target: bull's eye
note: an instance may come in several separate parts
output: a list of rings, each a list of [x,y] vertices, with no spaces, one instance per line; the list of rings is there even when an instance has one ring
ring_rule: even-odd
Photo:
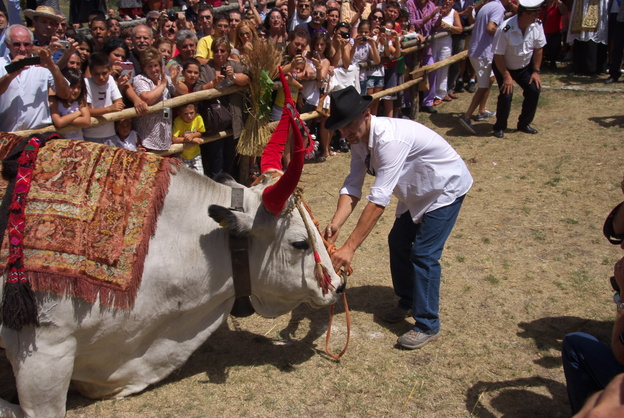
[[[298,241],[294,242],[291,244],[295,249],[302,250],[308,250],[310,247],[308,241],[304,240],[302,241]]]

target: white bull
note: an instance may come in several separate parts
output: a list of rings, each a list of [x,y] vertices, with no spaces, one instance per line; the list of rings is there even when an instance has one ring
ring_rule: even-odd
[[[24,326],[19,332],[4,326],[0,330],[0,343],[13,367],[20,402],[19,406],[0,400],[0,414],[4,416],[64,416],[66,409],[66,396],[70,382],[85,396],[92,398],[123,397],[140,391],[149,385],[158,382],[182,365],[197,348],[226,320],[235,300],[230,251],[228,241],[230,234],[248,237],[251,286],[251,302],[256,312],[267,317],[274,317],[287,313],[303,302],[318,307],[334,303],[342,281],[331,269],[331,262],[317,229],[311,228],[311,237],[298,210],[282,211],[286,198],[292,204],[292,193],[301,173],[303,153],[295,157],[287,171],[277,184],[266,174],[262,184],[244,189],[243,212],[229,210],[233,184],[220,184],[184,168],[173,176],[147,255],[140,287],[133,306],[127,310],[102,307],[98,302],[88,303],[81,299],[36,291],[40,326]],[[331,283],[329,292],[324,293],[317,283],[312,245],[315,240],[322,264],[328,266]],[[300,135],[295,135],[297,147],[302,148]],[[281,203],[270,200],[276,196],[283,196]]]
[[[228,227],[237,233],[248,235],[252,295],[251,302],[257,313],[270,318],[284,314],[304,302],[317,307],[335,303],[336,295],[333,290],[324,295],[316,281],[310,240],[322,241],[318,231],[313,229],[314,236],[310,238],[298,210],[276,217],[265,209],[261,200],[262,184],[245,190],[244,213],[229,211],[231,188],[185,169],[173,177],[146,259],[142,281],[133,307],[128,310],[106,308],[68,297],[38,293],[40,326],[15,331],[4,327],[0,330],[1,344],[14,370],[20,402],[20,406],[1,401],[0,410],[1,415],[61,416],[65,414],[66,395],[70,382],[85,396],[92,398],[122,397],[141,391],[147,386],[161,380],[184,363],[193,352],[226,320],[234,301],[231,259],[228,243],[228,231],[208,216],[209,207],[216,204],[222,207],[218,212],[232,217]],[[321,251],[322,264],[332,266],[327,251]],[[332,271],[332,286],[339,288],[341,279]]]

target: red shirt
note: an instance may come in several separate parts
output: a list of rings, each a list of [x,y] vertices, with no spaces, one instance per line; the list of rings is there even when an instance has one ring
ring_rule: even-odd
[[[561,15],[558,4],[556,2],[552,7],[544,6],[543,8],[540,17],[543,23],[543,29],[545,34],[550,34],[558,32],[562,30],[562,22]]]

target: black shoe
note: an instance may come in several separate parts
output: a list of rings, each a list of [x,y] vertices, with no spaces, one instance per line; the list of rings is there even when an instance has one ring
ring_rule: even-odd
[[[616,83],[618,80],[617,79],[613,77],[611,77],[607,78],[604,82],[605,84],[609,84]]]
[[[493,135],[497,138],[504,138],[504,131],[502,130],[495,130],[493,133]]]
[[[432,106],[422,106],[421,110],[424,112],[432,114],[435,114],[439,112]]]
[[[528,134],[537,134],[538,132],[537,130],[528,125],[526,125],[526,126],[522,128],[520,127],[519,126],[517,130]]]
[[[340,152],[344,153],[348,153],[350,150],[348,143],[345,138],[341,138],[339,144],[340,142]]]
[[[475,81],[470,80],[472,81],[469,82],[468,89],[467,87],[468,92],[473,93],[476,91],[476,85]]]
[[[460,93],[465,91],[464,87],[464,83],[463,80],[457,80],[456,83],[454,90],[455,93]]]

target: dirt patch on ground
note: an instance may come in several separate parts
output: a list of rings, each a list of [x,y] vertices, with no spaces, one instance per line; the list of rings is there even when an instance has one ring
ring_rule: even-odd
[[[228,321],[182,368],[156,387],[122,400],[91,401],[71,392],[68,402],[68,416],[400,416],[570,416],[559,352],[561,339],[568,332],[585,330],[607,342],[615,310],[607,279],[622,251],[608,244],[600,232],[608,211],[623,198],[620,188],[624,122],[622,84],[607,91],[591,91],[605,87],[597,78],[543,75],[545,86],[534,126],[540,134],[507,133],[503,140],[490,135],[493,121],[474,123],[479,136],[465,136],[456,119],[467,108],[471,95],[464,92],[458,100],[440,106],[438,115],[421,115],[418,121],[436,130],[447,139],[465,159],[475,179],[443,256],[443,278],[441,300],[442,338],[420,350],[406,352],[395,347],[396,338],[411,327],[409,320],[391,327],[376,318],[380,312],[396,303],[389,277],[386,237],[394,218],[394,204],[388,208],[374,231],[355,256],[354,271],[347,293],[352,317],[351,347],[340,362],[330,361],[323,353],[328,310],[315,311],[303,306],[290,315],[272,319],[255,317]],[[349,154],[341,154],[321,164],[306,164],[303,178],[304,196],[323,226],[334,212],[338,190],[349,168]],[[339,308],[333,327],[333,350],[340,350],[346,333],[344,312]],[[509,125],[513,128],[520,109],[521,95],[517,90]],[[581,86],[584,90],[568,91],[565,86]],[[495,110],[495,89],[488,108]],[[353,229],[352,219],[344,231]]]

